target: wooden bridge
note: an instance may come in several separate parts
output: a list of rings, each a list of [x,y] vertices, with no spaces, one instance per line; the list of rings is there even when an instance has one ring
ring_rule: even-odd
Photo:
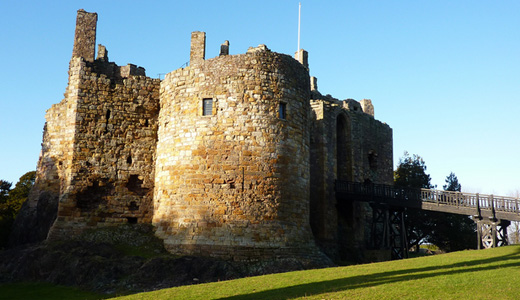
[[[391,239],[398,238],[402,240],[394,242],[395,256],[406,255],[403,247],[406,243],[404,230],[404,209],[410,208],[471,216],[477,224],[479,247],[490,248],[507,244],[507,227],[511,221],[520,221],[520,202],[518,198],[472,193],[467,193],[426,189],[414,189],[398,188],[390,185],[368,184],[344,181],[336,181],[336,196],[339,204],[343,201],[358,201],[369,202],[374,208],[374,222],[381,222],[385,224],[389,233],[383,234],[383,240],[388,240],[382,244],[392,243]]]

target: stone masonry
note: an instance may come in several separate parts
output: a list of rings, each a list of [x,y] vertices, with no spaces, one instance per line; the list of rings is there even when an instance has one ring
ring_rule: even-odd
[[[367,183],[372,183],[393,185],[393,154],[392,129],[387,125],[374,119],[372,101],[365,99],[360,103],[351,99],[340,101],[329,96],[323,96],[317,90],[313,90],[310,99],[313,114],[311,128],[311,170],[311,185],[310,204],[312,213],[310,219],[314,236],[319,245],[329,256],[354,259],[362,259],[369,233],[366,229],[367,225],[371,220],[371,211],[367,203],[357,202],[337,203],[334,188],[336,179]]]
[[[249,50],[247,54],[229,56],[225,55],[209,60],[203,59],[204,33],[193,33],[191,66],[167,74],[161,85],[161,101],[156,166],[154,222],[158,234],[172,252],[214,253],[214,246],[237,248],[261,248],[308,247],[312,245],[309,223],[308,195],[309,191],[309,93],[309,78],[304,67],[291,57],[272,52],[264,46]],[[203,107],[205,99],[211,102],[211,109],[206,116]],[[279,116],[279,105],[285,105],[286,119]]]
[[[319,256],[319,248],[332,258],[346,259],[358,257],[365,246],[366,230],[370,208],[360,202],[337,203],[334,192],[335,179],[392,184],[392,129],[374,118],[374,108],[370,100],[338,100],[317,91],[317,79],[309,77],[308,54],[301,50],[293,57],[271,51],[264,45],[249,49],[245,54],[229,55],[229,41],[222,43],[219,57],[205,59],[206,37],[204,32],[192,32],[190,65],[167,74],[163,80],[146,77],[144,68],[135,65],[119,66],[109,61],[107,48],[99,44],[95,59],[97,14],[78,10],[73,53],[69,69],[69,81],[64,100],[48,109],[36,181],[19,223],[34,228],[38,222],[38,211],[44,202],[57,216],[41,228],[39,235],[30,237],[19,232],[18,243],[49,239],[61,239],[89,228],[125,223],[151,223],[171,253],[213,256],[238,260],[295,256]]]

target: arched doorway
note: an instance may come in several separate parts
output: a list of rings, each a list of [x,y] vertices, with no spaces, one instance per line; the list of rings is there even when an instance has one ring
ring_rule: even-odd
[[[339,114],[337,118],[336,125],[336,179],[339,180],[352,181],[352,154],[350,142],[350,127],[344,114]]]
[[[358,232],[355,215],[357,205],[352,201],[344,200],[339,202],[336,198],[337,226],[337,232],[336,230],[339,260],[357,260],[358,258],[354,250]],[[336,167],[336,180],[347,181],[354,181],[353,174],[353,161],[352,142],[350,122],[347,115],[341,113],[337,116],[336,123],[336,147],[335,151]]]

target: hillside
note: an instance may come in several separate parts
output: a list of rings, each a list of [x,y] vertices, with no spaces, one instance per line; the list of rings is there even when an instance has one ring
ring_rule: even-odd
[[[441,255],[379,263],[268,275],[221,282],[179,287],[117,298],[122,300],[145,299],[279,299],[470,299],[517,299],[520,292],[520,246],[509,246],[496,249],[464,251]]]
[[[290,272],[209,283],[202,283],[113,298],[121,300],[148,299],[267,299],[470,299],[517,299],[520,292],[520,245],[516,245],[486,250],[473,250],[395,261],[332,268]],[[120,290],[116,289],[111,294],[98,294],[50,284],[32,283],[0,283],[0,299],[107,299],[119,294],[131,292],[127,289]],[[139,276],[143,284],[155,280],[155,286],[172,284],[173,277],[166,272],[160,281],[160,273],[148,276],[143,273],[135,274],[125,282],[136,282]],[[192,275],[191,271],[186,269],[176,274],[184,278]],[[91,276],[99,279],[107,273],[100,272]],[[79,285],[90,290],[94,290],[91,285]],[[189,283],[204,281],[200,279]]]

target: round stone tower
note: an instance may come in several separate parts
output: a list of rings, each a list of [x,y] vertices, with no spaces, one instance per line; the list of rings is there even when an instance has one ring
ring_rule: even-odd
[[[216,58],[205,60],[205,33],[193,32],[189,67],[168,73],[161,84],[159,125],[156,158],[153,223],[157,228],[157,235],[163,239],[168,250],[174,253],[207,255],[240,259],[293,255],[297,252],[308,253],[314,244],[309,225],[309,149],[310,87],[308,71],[303,65],[289,56],[272,52],[264,46],[249,49],[246,54],[228,56],[226,51]]]

